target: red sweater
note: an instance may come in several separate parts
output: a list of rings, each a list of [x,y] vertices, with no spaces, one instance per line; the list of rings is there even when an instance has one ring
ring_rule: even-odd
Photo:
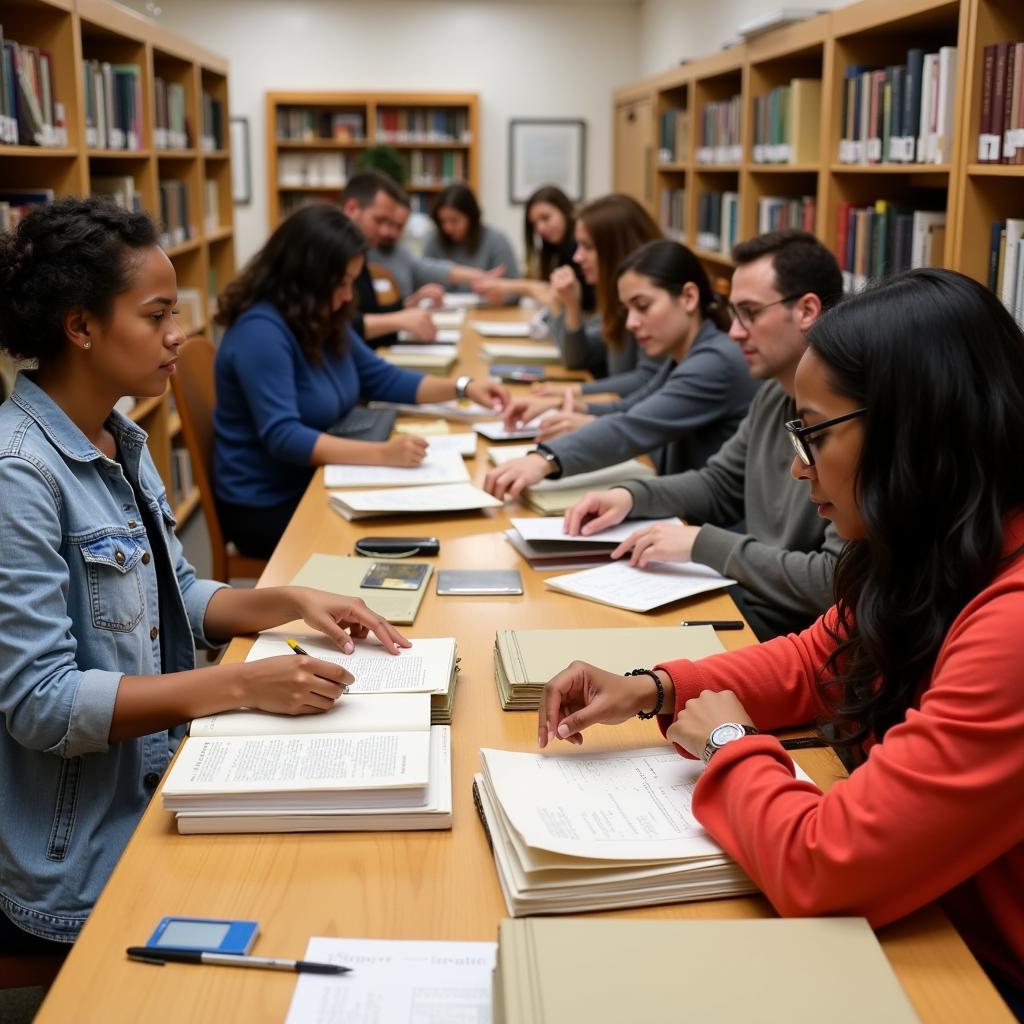
[[[694,790],[694,815],[749,874],[782,916],[865,915],[877,928],[938,898],[976,956],[1019,986],[1024,986],[1024,556],[1018,555],[957,615],[939,651],[932,675],[915,706],[871,748],[866,761],[826,794],[794,777],[791,759],[773,736],[755,736],[731,743],[715,755]],[[760,729],[774,730],[813,720],[826,713],[814,682],[833,645],[822,618],[803,633],[695,662],[681,660],[662,665],[675,682],[677,716],[687,700],[705,690],[733,690]],[[1008,522],[1005,551],[1024,545],[1023,513]]]

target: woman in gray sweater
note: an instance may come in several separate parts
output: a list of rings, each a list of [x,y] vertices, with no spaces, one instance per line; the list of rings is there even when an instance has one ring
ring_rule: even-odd
[[[472,190],[464,184],[456,183],[445,188],[436,197],[431,209],[431,216],[435,225],[435,231],[425,242],[423,258],[448,260],[461,265],[489,271],[502,266],[506,277],[519,278],[519,264],[508,237],[498,229],[482,223],[480,207]],[[460,285],[457,290],[469,291],[468,286]]]

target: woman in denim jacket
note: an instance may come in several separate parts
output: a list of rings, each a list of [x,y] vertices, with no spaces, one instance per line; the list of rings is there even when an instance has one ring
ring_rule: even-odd
[[[147,216],[121,210],[105,200],[68,198],[34,209],[13,232],[0,237],[0,346],[17,358],[38,360],[38,370],[19,374],[12,397],[0,407],[0,715],[0,791],[0,952],[27,951],[74,940],[154,791],[175,747],[172,728],[189,719],[243,706],[288,714],[318,713],[330,707],[353,677],[340,667],[314,658],[292,656],[195,670],[193,645],[208,646],[299,618],[350,650],[351,636],[373,631],[392,654],[409,643],[360,601],[296,587],[239,590],[197,579],[174,532],[174,519],[141,429],[112,408],[119,395],[155,396],[164,392],[184,336],[173,320],[176,275]],[[340,302],[353,284],[348,274],[337,283]]]

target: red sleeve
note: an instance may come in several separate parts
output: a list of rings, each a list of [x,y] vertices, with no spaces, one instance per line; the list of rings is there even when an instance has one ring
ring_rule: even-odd
[[[743,867],[782,915],[865,915],[876,927],[902,916],[944,894],[1024,841],[1024,816],[1019,813],[1024,774],[1024,592],[994,586],[970,604],[951,627],[920,705],[873,747],[866,762],[825,794],[794,779],[790,760],[773,737],[753,737],[730,744],[714,757],[694,791],[695,816]],[[766,645],[762,661],[754,650],[733,655],[730,663],[767,671],[776,661],[784,676],[771,686],[789,710],[803,713],[813,709],[795,690],[809,663],[808,633]],[[771,728],[780,721],[757,702],[768,697],[763,680],[731,680],[755,721]],[[726,676],[712,665],[718,658],[703,662],[701,676],[721,685]],[[686,685],[696,665],[682,673]],[[668,667],[676,679],[680,662]]]

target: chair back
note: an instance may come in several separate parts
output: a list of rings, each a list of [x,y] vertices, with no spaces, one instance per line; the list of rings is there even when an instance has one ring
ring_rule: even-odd
[[[396,279],[390,270],[378,263],[371,262],[368,267],[378,301],[382,305],[391,305],[401,302],[402,296]]]

